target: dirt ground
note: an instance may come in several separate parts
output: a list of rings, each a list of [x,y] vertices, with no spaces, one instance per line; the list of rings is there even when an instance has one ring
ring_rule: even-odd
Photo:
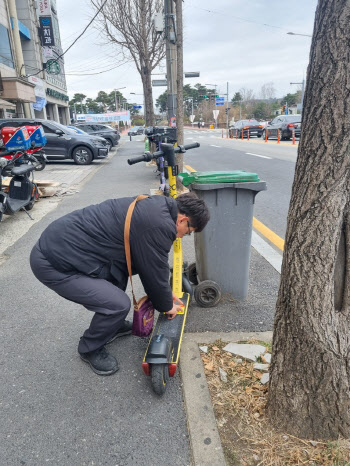
[[[258,465],[271,466],[298,465],[314,465],[341,466],[350,465],[350,441],[341,439],[335,442],[319,442],[302,439],[286,434],[274,432],[265,416],[268,388],[268,384],[263,385],[260,380],[264,372],[252,369],[254,364],[221,349],[228,343],[218,341],[208,347],[208,353],[201,353],[220,436],[228,466],[249,466]],[[264,344],[269,352],[271,348],[264,342],[248,341],[254,343]],[[256,362],[265,362],[261,360]]]

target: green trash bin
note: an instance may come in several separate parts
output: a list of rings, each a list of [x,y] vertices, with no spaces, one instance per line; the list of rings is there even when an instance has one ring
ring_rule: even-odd
[[[200,282],[207,280],[215,281],[220,288],[222,293],[228,293],[237,299],[244,300],[248,292],[250,256],[254,202],[257,193],[267,189],[266,182],[260,180],[257,174],[243,171],[217,171],[215,172],[203,172],[181,173],[179,177],[183,184],[196,193],[197,196],[205,201],[210,211],[211,218],[205,229],[200,233],[195,233],[196,270]]]

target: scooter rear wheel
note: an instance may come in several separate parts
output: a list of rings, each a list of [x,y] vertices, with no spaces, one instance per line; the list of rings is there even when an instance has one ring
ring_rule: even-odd
[[[158,395],[161,396],[165,393],[168,380],[169,380],[169,373],[168,364],[150,364],[151,372],[151,379],[153,391]]]
[[[29,203],[25,206],[24,205],[24,209],[28,211],[32,210],[37,199],[38,199],[39,195],[38,189],[36,184],[34,182],[33,186],[33,190],[32,197]]]

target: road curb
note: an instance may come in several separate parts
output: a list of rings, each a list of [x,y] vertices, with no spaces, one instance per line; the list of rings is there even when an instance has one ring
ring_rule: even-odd
[[[193,466],[225,466],[226,463],[217,426],[213,408],[198,345],[200,343],[212,343],[219,339],[229,342],[233,342],[255,338],[267,342],[272,340],[272,332],[208,332],[204,333],[185,333],[181,350],[181,376],[183,387],[183,391],[189,434]]]

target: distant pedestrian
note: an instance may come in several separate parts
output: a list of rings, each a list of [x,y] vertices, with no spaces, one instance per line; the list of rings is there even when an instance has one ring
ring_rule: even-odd
[[[201,124],[202,123],[198,122],[198,128],[200,128]]]

